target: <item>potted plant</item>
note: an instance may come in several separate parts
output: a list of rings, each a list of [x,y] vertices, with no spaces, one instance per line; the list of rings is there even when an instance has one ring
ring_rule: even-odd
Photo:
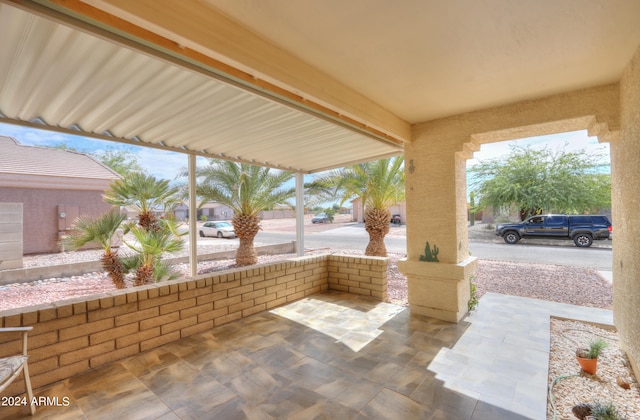
[[[608,346],[607,342],[600,338],[595,340],[591,341],[589,348],[578,348],[576,351],[576,358],[582,370],[587,373],[592,374],[596,374],[597,365],[597,361],[598,357],[602,351],[604,349]]]

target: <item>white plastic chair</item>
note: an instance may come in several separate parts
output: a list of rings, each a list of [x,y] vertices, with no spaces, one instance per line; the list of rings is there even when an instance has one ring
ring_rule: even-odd
[[[23,371],[26,390],[30,407],[31,415],[35,414],[35,408],[32,389],[29,375],[27,362],[28,358],[27,345],[27,337],[28,333],[34,327],[10,327],[8,328],[0,328],[0,333],[9,333],[22,332],[23,340],[23,345],[22,354],[0,358],[0,392],[6,389]]]

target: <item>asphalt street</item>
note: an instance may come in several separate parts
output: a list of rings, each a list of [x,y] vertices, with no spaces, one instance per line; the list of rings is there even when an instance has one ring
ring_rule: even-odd
[[[576,248],[572,242],[559,240],[553,245],[543,245],[518,243],[514,245],[508,245],[499,241],[491,242],[471,240],[469,244],[471,255],[484,259],[573,266],[592,268],[602,271],[612,271],[612,252],[610,248]],[[365,249],[368,242],[368,236],[365,230],[359,225],[352,225],[322,232],[306,233],[304,240],[305,249]],[[295,240],[295,233],[260,232],[254,241],[263,244],[281,243]],[[406,238],[401,236],[386,236],[385,241],[388,251],[406,253]]]

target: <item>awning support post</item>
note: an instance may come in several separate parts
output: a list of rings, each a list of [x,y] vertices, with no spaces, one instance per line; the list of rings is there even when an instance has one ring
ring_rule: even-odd
[[[296,175],[296,250],[298,256],[304,256],[304,212],[305,208],[304,203],[304,174],[299,171]]]
[[[196,155],[189,153],[188,158],[189,207],[189,254],[190,276],[194,278],[197,274],[197,211],[196,188]]]

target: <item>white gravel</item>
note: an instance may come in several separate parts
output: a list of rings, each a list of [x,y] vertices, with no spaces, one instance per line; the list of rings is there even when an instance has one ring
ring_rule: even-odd
[[[549,367],[549,379],[550,393],[547,419],[553,419],[554,414],[551,402],[553,400],[557,410],[556,419],[575,419],[571,408],[582,403],[592,404],[598,402],[605,404],[613,403],[619,412],[629,420],[640,419],[640,387],[633,375],[626,357],[620,349],[617,333],[613,330],[600,328],[590,324],[567,320],[553,319],[551,326],[551,343]],[[602,337],[609,345],[598,358],[596,375],[583,374],[575,358],[575,349],[582,347],[587,347],[591,341]],[[630,389],[625,389],[617,385],[617,378],[621,378],[630,384]]]

